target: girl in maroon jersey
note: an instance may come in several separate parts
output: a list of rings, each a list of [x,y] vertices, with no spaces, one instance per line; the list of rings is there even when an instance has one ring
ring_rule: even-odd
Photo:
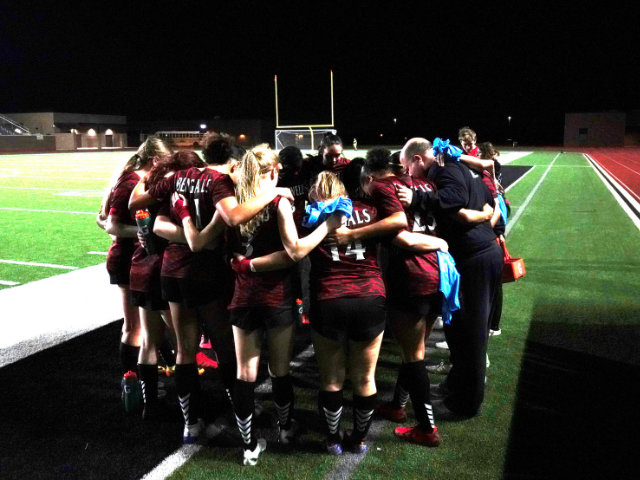
[[[139,307],[142,330],[142,341],[138,366],[145,405],[142,418],[153,419],[160,414],[158,403],[158,348],[169,366],[175,365],[175,356],[162,341],[165,336],[165,325],[169,327],[168,331],[175,344],[175,333],[171,324],[168,303],[162,298],[161,283],[161,270],[167,241],[151,233],[144,237],[145,245],[140,245],[134,253],[131,268],[131,303]],[[180,151],[168,158],[157,162],[150,171],[145,183],[148,188],[152,188],[171,172],[192,167],[202,167],[207,166],[194,151]],[[160,203],[149,207],[148,215],[155,220],[159,213]],[[153,219],[149,224],[153,229]]]
[[[227,375],[221,371],[222,378],[233,377],[235,361],[232,332],[226,321],[226,307],[228,300],[229,280],[221,246],[215,245],[194,253],[187,244],[171,242],[165,251],[161,275],[163,297],[168,301],[177,338],[176,380],[179,398],[185,422],[183,438],[184,443],[195,443],[204,427],[200,415],[200,386],[196,362],[197,349],[200,336],[200,319],[204,319],[216,328],[216,348],[220,361],[220,369],[232,374]],[[188,212],[198,230],[208,224],[217,211],[228,225],[234,226],[250,219],[278,195],[291,195],[288,189],[270,189],[250,201],[240,204],[236,200],[233,182],[229,175],[238,163],[232,156],[233,150],[228,137],[214,135],[202,150],[208,167],[183,170],[165,178],[146,192],[144,185],[139,185],[132,194],[130,204],[131,208],[143,208],[161,199],[168,200],[176,192],[184,195],[188,200]],[[170,218],[175,225],[183,226],[185,212],[172,206],[170,210]],[[230,388],[229,382],[225,380],[225,387]]]
[[[243,461],[244,465],[255,465],[259,455],[266,447],[264,439],[256,439],[252,423],[254,411],[254,391],[262,345],[261,331],[266,330],[269,349],[269,371],[272,378],[274,400],[278,416],[280,442],[288,444],[293,434],[292,417],[294,402],[294,394],[289,372],[294,333],[293,301],[290,269],[278,270],[256,275],[251,272],[250,266],[252,258],[285,250],[294,262],[304,257],[324,239],[330,227],[338,228],[340,219],[331,217],[308,236],[299,239],[293,216],[291,202],[286,198],[276,198],[252,219],[239,227],[243,243],[238,242],[236,250],[244,256],[246,268],[237,270],[234,294],[230,307],[238,364],[238,375],[235,387],[234,402],[237,423],[244,442]],[[238,202],[250,202],[274,188],[278,181],[279,159],[265,144],[254,148],[241,161],[236,190]]]
[[[171,153],[169,147],[159,138],[151,137],[142,144],[136,154],[128,160],[124,166],[116,169],[109,187],[108,192],[103,200],[97,223],[114,238],[107,259],[107,268],[110,278],[110,283],[118,285],[121,293],[124,317],[120,347],[120,357],[123,375],[130,371],[137,372],[137,366],[141,336],[140,321],[138,308],[130,304],[130,295],[129,288],[132,257],[137,246],[137,229],[135,220],[128,207],[129,196],[141,177],[147,174],[155,161],[168,157]]]

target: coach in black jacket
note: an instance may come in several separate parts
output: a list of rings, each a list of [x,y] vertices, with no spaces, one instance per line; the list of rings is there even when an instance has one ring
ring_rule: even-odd
[[[460,290],[461,309],[453,314],[451,323],[445,326],[445,334],[451,353],[452,368],[445,382],[433,392],[445,398],[442,402],[434,402],[435,415],[446,416],[471,417],[479,412],[484,396],[488,331],[488,322],[493,311],[497,288],[501,281],[503,265],[503,254],[496,242],[496,236],[489,222],[471,225],[462,223],[453,216],[461,209],[482,210],[485,204],[497,207],[480,175],[462,163],[454,160],[444,159],[444,167],[435,161],[430,141],[420,138],[408,140],[401,153],[401,160],[405,167],[416,161],[422,161],[429,166],[426,176],[436,184],[437,189],[435,193],[405,190],[399,191],[398,196],[415,211],[434,214],[442,238],[446,240],[461,277]]]

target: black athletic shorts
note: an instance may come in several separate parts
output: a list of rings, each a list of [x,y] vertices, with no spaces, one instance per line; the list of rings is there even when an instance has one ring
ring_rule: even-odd
[[[230,320],[231,324],[243,330],[251,332],[261,328],[269,329],[287,326],[294,324],[295,320],[293,305],[281,307],[266,307],[262,306],[235,308],[230,310]]]
[[[421,296],[400,298],[400,297],[393,298],[389,297],[387,299],[387,304],[392,308],[407,313],[419,315],[422,317],[432,316],[436,317],[441,314],[443,297],[441,291],[433,294]]]
[[[130,276],[128,271],[120,270],[115,271],[109,271],[110,283],[112,285],[129,285],[130,281]]]
[[[350,340],[356,342],[370,341],[384,331],[386,317],[385,298],[380,296],[375,297],[355,298],[345,298],[322,301],[312,301],[310,312],[310,325],[316,332],[326,338],[339,342]]]
[[[162,298],[161,292],[157,290],[150,292],[143,292],[130,290],[130,304],[134,306],[141,307],[151,311],[165,311],[169,309],[168,302]]]
[[[161,276],[162,298],[168,302],[183,304],[185,308],[190,309],[201,306],[207,305],[220,300],[226,293],[220,286],[220,282],[212,277],[193,279],[195,278],[180,278]]]

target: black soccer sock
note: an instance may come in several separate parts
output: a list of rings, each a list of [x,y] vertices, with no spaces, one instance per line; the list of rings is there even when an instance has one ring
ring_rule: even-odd
[[[222,382],[231,404],[233,407],[233,395],[237,372],[237,364],[235,360],[231,362],[219,363],[217,371],[220,376]]]
[[[254,399],[256,382],[248,382],[236,379],[234,389],[234,409],[237,423],[244,445],[245,450],[255,450],[257,443],[253,430],[252,424],[254,415],[255,407]]]
[[[365,439],[371,426],[374,408],[377,398],[377,394],[375,393],[372,395],[365,397],[354,394],[353,399],[354,429],[352,435],[352,439],[357,442],[359,442]]]
[[[409,399],[409,385],[411,380],[406,367],[407,364],[403,363],[400,369],[398,376],[393,398],[392,403],[395,407],[401,408],[405,408],[407,403]]]
[[[410,378],[409,391],[414,410],[420,427],[427,432],[432,432],[435,426],[432,407],[430,397],[430,383],[427,371],[425,367],[424,361],[411,362],[406,364],[407,372]]]
[[[140,347],[133,346],[120,342],[120,358],[122,369],[122,373],[123,375],[129,371],[132,371],[138,374],[138,370],[137,368],[138,362],[138,358]]]
[[[142,391],[145,405],[155,405],[158,401],[158,368],[157,364],[150,365],[144,364],[138,364],[138,369],[140,373],[140,378]]]
[[[199,402],[200,386],[197,367],[195,363],[189,364],[176,364],[176,384],[178,393],[179,401],[184,418],[185,424],[192,425],[198,423],[199,407]]]
[[[294,408],[295,399],[293,387],[290,374],[280,377],[272,377],[273,396],[278,416],[278,422],[281,429],[288,430],[291,428],[291,420]]]
[[[318,405],[321,418],[323,418],[327,429],[327,437],[330,442],[337,442],[341,440],[340,435],[340,423],[343,410],[343,389],[335,392],[321,391],[319,393]]]
[[[163,339],[159,349],[162,356],[168,368],[169,367],[173,367],[176,363],[176,353],[171,338],[171,336],[166,330]]]

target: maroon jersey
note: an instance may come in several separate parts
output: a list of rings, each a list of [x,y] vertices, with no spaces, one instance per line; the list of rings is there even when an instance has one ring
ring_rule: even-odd
[[[436,252],[418,253],[394,247],[390,249],[387,285],[388,296],[403,297],[421,296],[436,293],[439,289],[440,280],[438,260]],[[408,175],[401,175],[397,176],[391,176],[375,181],[372,185],[372,198],[378,210],[380,218],[385,218],[396,212],[406,212],[409,231],[414,232],[434,235],[436,231],[435,220],[430,215],[425,219],[403,207],[396,196],[396,185],[401,185],[409,187],[415,190],[431,191],[435,190],[430,181],[414,178]]]
[[[235,196],[233,182],[229,176],[208,168],[202,170],[194,167],[186,170],[180,170],[172,176],[168,177],[149,189],[150,194],[159,199],[169,199],[174,192],[184,195],[188,201],[190,214],[197,228],[201,229],[209,223],[215,213],[217,203],[224,198]],[[210,269],[202,263],[202,257],[197,253],[192,252],[187,244],[170,243],[165,251],[162,269],[162,275],[167,277],[182,278],[189,276],[215,275],[216,271]],[[171,206],[170,215],[171,219],[177,226],[183,226],[180,218]],[[214,263],[219,263],[217,259]]]
[[[487,187],[491,195],[491,197],[495,199],[498,195],[495,183],[491,175],[488,171],[484,170],[482,173],[482,179],[485,184]]]
[[[312,251],[310,255],[311,265],[311,292],[320,301],[349,297],[355,298],[378,297],[385,297],[385,290],[380,269],[377,262],[377,242],[374,238],[362,241],[358,241],[346,246],[332,247],[322,244]],[[347,220],[347,228],[355,229],[378,222],[377,212],[372,202],[363,200],[353,200],[353,216]]]
[[[128,208],[129,199],[140,178],[138,174],[134,172],[123,172],[111,190],[106,207],[109,215],[117,218],[121,224],[136,226],[135,218]],[[106,265],[108,272],[129,271],[131,264],[131,258],[138,244],[137,238],[121,238],[117,237],[113,242],[108,253]]]
[[[343,170],[351,161],[343,157],[339,157],[333,161],[333,165],[329,166],[325,165],[321,156],[317,156],[310,159],[311,173],[312,171],[311,180],[312,185],[316,181],[318,174],[323,171],[330,171],[336,174],[340,178]]]
[[[291,268],[261,273],[240,273],[236,275],[234,294],[229,309],[259,306],[272,307],[279,307],[292,305]],[[278,221],[278,207],[281,197],[278,197],[266,207],[269,215],[268,220],[260,224],[254,235],[249,237],[240,237],[239,228],[236,237],[242,241],[236,240],[233,250],[249,259],[256,258],[285,249],[280,236]]]

